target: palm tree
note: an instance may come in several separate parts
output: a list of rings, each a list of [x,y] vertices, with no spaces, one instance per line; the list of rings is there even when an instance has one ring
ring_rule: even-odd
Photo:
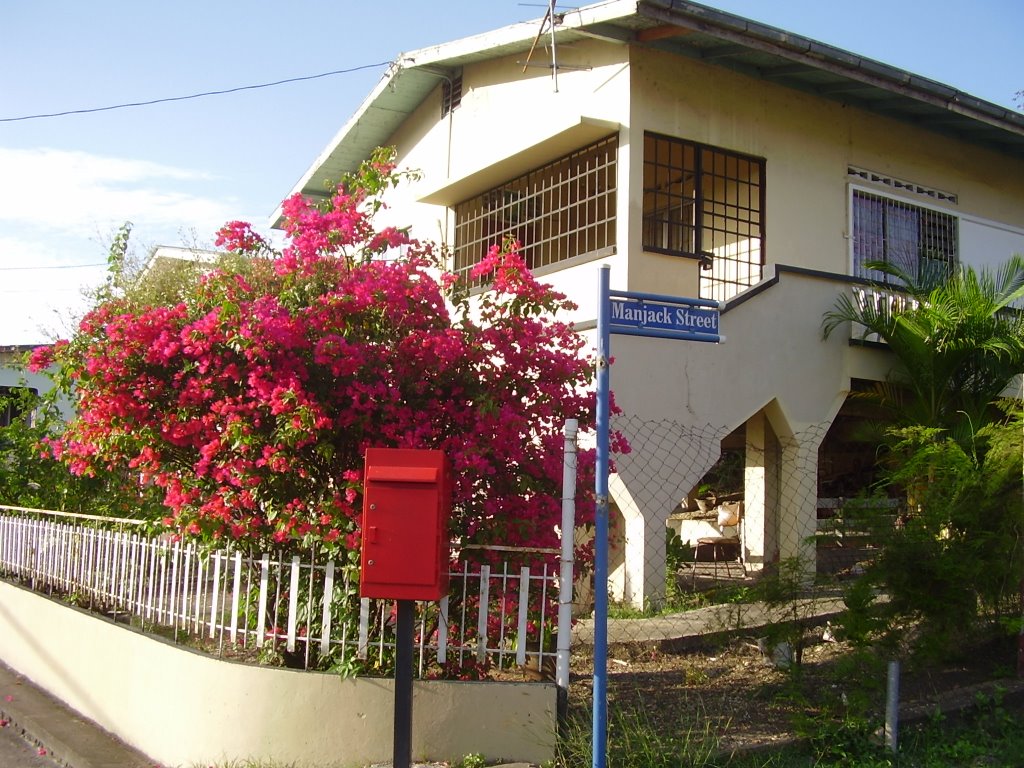
[[[1012,305],[1024,297],[1024,256],[1016,255],[998,270],[975,270],[970,267],[925,271],[916,279],[890,263],[873,262],[867,266],[903,282],[904,290],[896,294],[888,285],[880,295],[891,297],[875,301],[857,301],[852,294],[841,294],[834,308],[824,315],[823,330],[826,338],[846,321],[863,326],[862,339],[874,334],[894,353],[896,363],[888,381],[879,388],[900,423],[949,429],[952,436],[967,438],[993,418],[992,405],[1024,367],[1024,313]]]
[[[883,546],[869,569],[869,582],[882,585],[891,599],[878,612],[923,619],[915,642],[940,647],[963,631],[976,629],[983,611],[996,616],[1016,590],[1024,596],[1024,509],[1019,502],[1021,487],[1020,405],[1011,408],[999,398],[1024,367],[1024,313],[1014,304],[1024,297],[1024,257],[1016,256],[996,271],[965,269],[926,273],[916,279],[890,264],[873,262],[870,267],[903,282],[903,290],[877,287],[870,302],[844,294],[822,320],[825,337],[849,321],[862,326],[862,339],[874,334],[893,351],[894,364],[888,381],[880,383],[876,393],[894,418],[883,433],[890,450],[885,461],[888,491],[906,495],[906,513],[898,525],[880,529]]]

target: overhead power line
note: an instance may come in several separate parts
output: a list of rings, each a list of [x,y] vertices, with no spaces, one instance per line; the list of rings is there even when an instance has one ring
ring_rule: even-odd
[[[39,270],[62,269],[79,269],[106,266],[106,261],[99,263],[84,264],[70,265],[57,265],[35,266],[0,267],[0,271],[26,271]]]
[[[242,86],[226,89],[201,92],[188,95],[153,99],[144,101],[122,103],[102,107],[68,110],[57,112],[0,118],[0,123],[24,121],[93,113],[195,99],[273,87],[292,83],[312,80],[390,65],[390,60],[346,69],[331,71],[313,75],[289,78],[271,82]]]

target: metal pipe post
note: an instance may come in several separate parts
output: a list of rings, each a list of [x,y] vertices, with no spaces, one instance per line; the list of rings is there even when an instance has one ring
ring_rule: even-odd
[[[394,729],[393,768],[411,768],[412,737],[414,629],[414,600],[397,600],[397,607],[395,688],[394,686]]]
[[[610,331],[608,322],[610,315],[610,266],[602,265],[600,272],[600,284],[597,320],[597,387],[596,419],[597,441],[595,478],[596,506],[595,522],[594,603],[594,640],[592,768],[605,768],[607,759],[607,665],[608,569],[609,479],[610,427]]]
[[[577,479],[577,452],[576,439],[579,422],[575,419],[567,419],[564,426],[563,492],[562,501],[560,574],[559,579],[559,604],[556,667],[556,684],[567,694],[569,686],[569,662],[571,638],[571,622],[573,599],[576,485]]]
[[[885,745],[893,754],[898,751],[899,689],[900,661],[892,660],[888,663],[886,709],[885,714]]]

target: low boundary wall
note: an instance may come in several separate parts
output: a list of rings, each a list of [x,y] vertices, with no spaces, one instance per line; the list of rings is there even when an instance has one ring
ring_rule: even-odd
[[[344,679],[335,675],[255,666],[224,661],[184,649],[5,582],[0,582],[0,659],[116,736],[168,767],[246,759],[280,762],[302,768],[326,766],[360,766],[390,760],[393,736],[393,681],[386,679]],[[414,685],[413,757],[417,760],[453,761],[471,753],[488,758],[541,763],[552,758],[556,729],[557,688],[554,684],[444,681],[417,681]]]

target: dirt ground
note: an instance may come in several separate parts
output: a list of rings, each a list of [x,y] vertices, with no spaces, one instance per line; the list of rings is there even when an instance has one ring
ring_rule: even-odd
[[[801,736],[801,725],[822,718],[865,713],[883,723],[888,661],[873,653],[857,654],[845,643],[822,639],[824,632],[819,629],[811,634],[799,668],[779,668],[767,659],[754,638],[734,637],[712,647],[680,653],[665,652],[656,645],[623,645],[609,649],[608,708],[610,721],[622,712],[637,712],[659,731],[715,733],[723,749],[743,749],[780,743]],[[1012,643],[1004,642],[969,651],[962,659],[940,665],[901,664],[900,682],[901,718],[960,708],[977,702],[977,695],[990,696],[999,689],[1015,694],[1024,691],[1024,681],[1015,678],[1016,650]],[[588,713],[592,702],[592,659],[574,652],[569,711]]]

